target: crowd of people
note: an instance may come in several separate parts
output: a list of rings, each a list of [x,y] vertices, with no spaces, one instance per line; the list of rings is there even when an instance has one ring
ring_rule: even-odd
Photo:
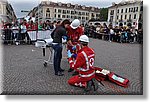
[[[52,22],[48,20],[44,22],[39,22],[39,25],[38,22],[33,22],[32,20],[27,22],[28,21],[24,19],[20,24],[18,21],[9,23],[7,22],[4,23],[3,21],[1,26],[2,32],[2,39],[4,40],[4,44],[13,44],[15,43],[16,45],[21,44],[28,43],[26,44],[31,44],[31,40],[27,32],[30,31],[48,30],[52,30],[51,31],[55,29],[56,27],[56,26],[60,25],[61,21],[56,21]]]
[[[89,37],[97,38],[105,40],[112,42],[127,43],[132,43],[136,42],[141,43],[143,42],[143,29],[141,24],[138,25],[138,29],[136,29],[130,25],[126,26],[121,25],[117,26],[113,26],[111,23],[108,25],[105,24],[107,23],[102,23],[104,24],[99,24],[95,26],[91,24],[84,25],[82,24],[79,26],[83,28],[82,29],[85,35],[86,35]],[[25,39],[27,44],[31,44],[31,41],[27,32],[28,31],[46,30],[50,30],[53,31],[56,27],[57,26],[61,24],[61,21],[54,21],[52,22],[48,20],[43,22],[39,22],[39,25],[38,22],[34,22],[31,20],[28,21],[24,20],[20,23],[18,23],[18,21],[10,23],[2,22],[1,28],[3,32],[3,37],[5,45],[6,44],[13,44],[15,43],[16,45],[25,43]],[[68,31],[69,33],[69,28]]]
[[[137,30],[134,26],[133,28],[129,23],[128,26],[124,26],[121,24],[118,26],[113,26],[111,22],[109,25],[106,25],[106,23],[102,23],[104,24],[99,24],[95,26],[92,25],[92,24],[86,27],[85,28],[85,34],[89,36],[90,37],[97,38],[105,40],[112,42],[113,40],[113,42],[126,43],[132,43],[136,42],[141,43],[143,42],[143,31],[142,24],[139,23],[138,25],[138,29]]]

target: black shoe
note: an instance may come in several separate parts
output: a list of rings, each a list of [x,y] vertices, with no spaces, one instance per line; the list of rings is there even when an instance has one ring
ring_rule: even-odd
[[[66,71],[63,69],[58,70],[61,72],[62,72]]]
[[[96,80],[97,79],[92,79],[91,82],[92,80],[92,85],[94,89],[95,92],[98,88],[98,84]]]
[[[64,74],[60,72],[54,74],[58,76],[63,76]]]
[[[68,72],[72,72],[73,70],[71,67],[68,71]]]
[[[79,72],[75,71],[72,75],[72,76],[79,75]]]
[[[92,90],[92,81],[91,80],[87,82],[87,86],[85,88],[86,93],[87,92]]]
[[[87,85],[85,89],[86,92],[93,90],[91,89],[93,88],[95,92],[98,88],[98,84],[95,79],[91,79],[91,80],[87,82]]]

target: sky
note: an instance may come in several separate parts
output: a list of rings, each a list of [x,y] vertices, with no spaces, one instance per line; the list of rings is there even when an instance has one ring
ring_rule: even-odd
[[[7,0],[12,6],[14,9],[17,17],[23,17],[27,14],[26,13],[22,13],[21,10],[25,10],[29,11],[31,10],[39,4],[42,0]],[[82,5],[91,6],[102,8],[103,7],[107,7],[111,6],[112,2],[118,3],[122,1],[123,0],[50,0],[48,1],[58,2],[67,3],[78,4]]]

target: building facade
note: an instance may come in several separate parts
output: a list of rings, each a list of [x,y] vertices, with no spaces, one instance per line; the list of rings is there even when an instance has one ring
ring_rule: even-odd
[[[68,19],[72,20],[76,18],[77,18],[83,23],[87,22],[91,19],[98,19],[100,15],[100,9],[95,7],[86,7],[84,4],[83,6],[76,4],[74,5],[70,3],[67,3],[67,4],[59,2],[57,3],[49,1],[43,1],[29,13],[29,16],[35,16],[36,18],[36,20],[41,21],[50,20],[52,21],[57,20],[61,20]]]
[[[9,4],[7,0],[1,0],[0,3],[0,23],[2,21],[7,22],[11,22],[15,20],[16,20],[16,16],[14,11],[11,5],[12,4]]]
[[[117,25],[121,24],[121,23],[125,26],[129,24],[130,22],[130,25],[134,26],[138,23],[137,22],[143,23],[143,1],[139,0],[129,0],[127,1],[123,1],[118,4],[112,3],[112,6],[109,7],[108,14],[108,22],[111,23],[116,26]]]

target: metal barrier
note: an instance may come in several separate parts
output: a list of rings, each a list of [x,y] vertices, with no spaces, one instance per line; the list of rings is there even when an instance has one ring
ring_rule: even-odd
[[[51,38],[51,34],[52,30],[37,30],[39,31],[35,30],[28,30],[27,32],[23,33],[22,34],[21,30],[17,29],[1,29],[1,39],[2,39],[4,43],[8,44],[12,44],[16,42],[23,43],[21,42],[30,44],[31,41],[37,41],[37,39],[47,39]]]

